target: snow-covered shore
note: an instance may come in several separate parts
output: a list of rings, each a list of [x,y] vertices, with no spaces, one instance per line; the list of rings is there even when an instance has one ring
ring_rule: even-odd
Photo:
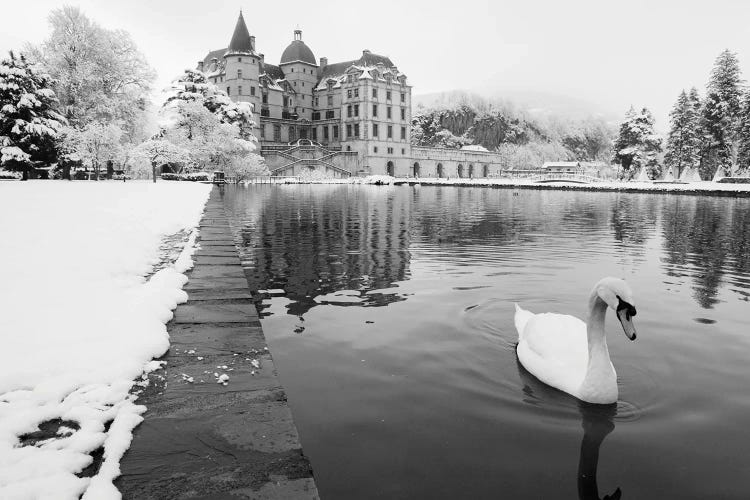
[[[521,178],[514,179],[508,178],[471,179],[463,178],[400,178],[381,175],[374,176],[305,180],[299,181],[295,178],[290,177],[289,183],[322,184],[368,184],[391,185],[405,184],[416,185],[484,187],[542,189],[558,189],[590,191],[652,192],[659,193],[723,194],[741,196],[750,196],[750,184],[742,184],[722,183],[711,181],[685,182],[672,182],[606,181],[594,182],[586,184],[573,182],[536,182],[532,180]]]
[[[128,396],[134,380],[154,365],[150,360],[163,354],[170,344],[165,326],[174,308],[188,297],[181,289],[187,278],[181,273],[190,268],[195,230],[177,261],[145,279],[160,260],[159,247],[164,237],[197,227],[211,186],[191,183],[109,182],[31,182],[0,184],[0,374],[0,498],[17,498],[98,499],[120,498],[111,481],[119,474],[119,460],[130,444],[133,428],[140,422],[143,409]],[[91,452],[103,448],[104,461],[94,478],[76,476],[92,462]],[[29,439],[42,423],[53,428],[52,435]]]

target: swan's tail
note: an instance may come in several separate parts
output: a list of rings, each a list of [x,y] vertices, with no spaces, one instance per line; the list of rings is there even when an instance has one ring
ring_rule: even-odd
[[[516,302],[515,307],[515,315],[514,320],[518,335],[520,341],[523,336],[523,332],[525,328],[527,323],[531,318],[534,314],[529,311],[522,309]]]

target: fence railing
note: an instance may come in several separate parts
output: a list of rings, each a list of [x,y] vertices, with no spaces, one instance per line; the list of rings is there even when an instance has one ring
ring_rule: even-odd
[[[300,182],[300,176],[254,176],[252,177],[245,178],[245,183],[250,184],[291,184]]]

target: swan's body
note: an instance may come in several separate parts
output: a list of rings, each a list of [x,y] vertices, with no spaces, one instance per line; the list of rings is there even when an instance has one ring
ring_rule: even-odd
[[[589,315],[586,323],[574,316],[551,313],[534,314],[516,305],[515,324],[519,336],[517,350],[519,361],[533,375],[546,384],[568,393],[581,400],[592,403],[607,404],[616,402],[618,397],[617,376],[609,356],[604,329],[604,319],[608,306],[617,311],[626,333],[631,340],[635,338],[635,331],[629,318],[635,314],[630,291],[624,281],[613,278],[606,278],[595,285],[589,300]]]

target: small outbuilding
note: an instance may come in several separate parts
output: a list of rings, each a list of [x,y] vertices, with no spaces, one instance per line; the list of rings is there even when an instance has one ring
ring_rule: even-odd
[[[558,162],[545,162],[542,167],[545,173],[571,173],[582,174],[583,172],[580,162],[574,161],[560,161]]]

